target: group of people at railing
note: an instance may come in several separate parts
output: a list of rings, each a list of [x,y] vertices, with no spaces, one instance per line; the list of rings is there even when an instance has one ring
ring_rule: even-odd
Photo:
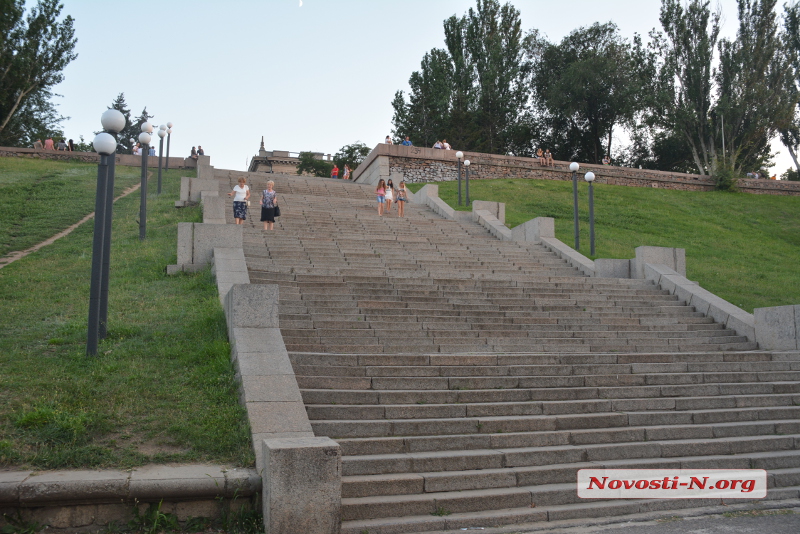
[[[65,151],[70,152],[74,151],[74,143],[72,139],[66,141],[63,137],[56,143],[52,137],[48,137],[43,143],[40,139],[35,140],[33,144],[35,150],[58,151]]]

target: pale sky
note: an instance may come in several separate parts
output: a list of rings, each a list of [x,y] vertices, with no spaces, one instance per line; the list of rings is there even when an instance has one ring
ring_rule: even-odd
[[[304,0],[256,0],[172,0],[160,2],[124,2],[117,0],[63,0],[64,11],[75,19],[78,58],[67,67],[64,82],[56,87],[58,110],[70,119],[63,124],[67,138],[92,140],[94,131],[100,130],[99,116],[122,91],[135,117],[145,105],[155,124],[174,122],[170,156],[188,155],[192,146],[202,145],[215,167],[244,170],[264,135],[266,150],[335,152],[344,145],[360,141],[373,148],[391,132],[392,99],[398,88],[407,92],[409,75],[418,68],[424,53],[435,47],[444,48],[443,21],[453,14],[460,16],[476,4],[474,0]],[[658,27],[660,0],[564,0],[556,3],[539,0],[515,0],[511,2],[521,13],[523,31],[537,28],[556,43],[576,27],[612,20],[626,37]],[[725,19],[723,35],[736,34],[736,0],[720,0]],[[781,151],[775,171],[781,174],[792,162],[779,142],[775,147]]]

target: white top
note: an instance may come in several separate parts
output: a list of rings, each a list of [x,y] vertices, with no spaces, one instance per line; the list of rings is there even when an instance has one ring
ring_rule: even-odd
[[[387,186],[385,190],[385,198],[389,200],[393,200],[393,189],[394,188]]]
[[[443,145],[442,145],[445,150],[451,150],[451,145],[449,143],[445,142],[444,141]]]
[[[242,186],[238,185],[233,188],[233,190],[236,194],[234,198],[234,202],[239,201],[246,201],[246,195],[249,190],[249,186],[245,185],[246,186]]]

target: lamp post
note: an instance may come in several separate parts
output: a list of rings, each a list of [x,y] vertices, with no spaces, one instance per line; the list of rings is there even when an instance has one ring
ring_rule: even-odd
[[[584,178],[587,183],[588,181],[589,189],[589,210],[590,232],[590,255],[595,256],[595,244],[594,221],[593,192],[593,182],[595,179],[594,173],[590,171],[586,173]]]
[[[466,195],[466,205],[468,206],[470,205],[469,184],[469,169],[470,163],[469,159],[464,161],[465,173]]]
[[[170,139],[172,130],[173,123],[171,122],[167,122],[166,127],[167,125],[167,146],[166,155],[165,170],[168,170],[169,166]]]
[[[460,207],[462,203],[461,194],[461,170],[462,160],[464,156],[463,152],[459,151],[455,153],[458,161],[458,204]]]
[[[574,211],[574,230],[575,250],[579,250],[579,225],[578,202],[578,191],[577,172],[579,168],[579,164],[576,162],[572,162],[569,167],[572,172],[573,191]]]
[[[158,176],[158,181],[157,192],[160,196],[161,193],[162,179],[162,170],[163,152],[164,138],[167,134],[166,135],[167,125],[161,125],[158,130],[157,134],[160,139],[159,143]]]
[[[142,132],[139,136],[139,141],[143,146],[142,151],[141,185],[140,189],[139,236],[140,240],[144,240],[146,236],[146,213],[147,191],[147,164],[149,148],[151,137],[150,133],[153,131],[153,126],[148,122],[144,122],[141,127]]]
[[[106,188],[103,255],[99,317],[99,338],[103,339],[107,336],[108,299],[110,264],[110,253],[112,229],[112,210],[114,198],[115,169],[117,134],[125,128],[126,122],[125,116],[117,110],[109,109],[101,117],[101,124],[107,133],[111,134],[115,142],[114,152],[108,161]]]
[[[106,233],[107,213],[112,209],[108,199],[113,199],[113,185],[110,188],[111,193],[109,194],[109,174],[113,183],[113,167],[109,170],[109,157],[116,152],[117,141],[115,136],[116,132],[124,128],[125,122],[124,116],[117,110],[110,109],[105,112],[101,118],[102,127],[114,133],[103,132],[98,134],[93,141],[93,146],[100,156],[98,166],[92,258],[92,266],[90,284],[90,295],[87,338],[87,355],[93,356],[97,354],[98,343],[100,336],[101,303],[103,294],[103,273],[104,249],[110,249],[106,242],[110,243],[110,231]]]

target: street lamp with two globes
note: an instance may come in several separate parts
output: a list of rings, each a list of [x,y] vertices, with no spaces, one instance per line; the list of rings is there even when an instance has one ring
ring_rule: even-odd
[[[108,280],[109,276],[112,211],[114,187],[115,157],[117,146],[117,134],[124,129],[126,122],[124,115],[119,110],[109,109],[101,115],[101,124],[105,131],[97,134],[93,141],[93,147],[99,155],[96,195],[92,258],[92,267],[90,283],[90,296],[87,341],[87,355],[96,356],[99,339],[106,337],[107,328]]]
[[[149,122],[144,122],[141,126],[141,132],[139,136],[139,141],[142,145],[142,162],[141,175],[139,225],[139,236],[140,240],[144,240],[146,236],[146,213],[147,191],[147,164],[149,149],[149,144],[151,140],[151,134],[154,128]]]

